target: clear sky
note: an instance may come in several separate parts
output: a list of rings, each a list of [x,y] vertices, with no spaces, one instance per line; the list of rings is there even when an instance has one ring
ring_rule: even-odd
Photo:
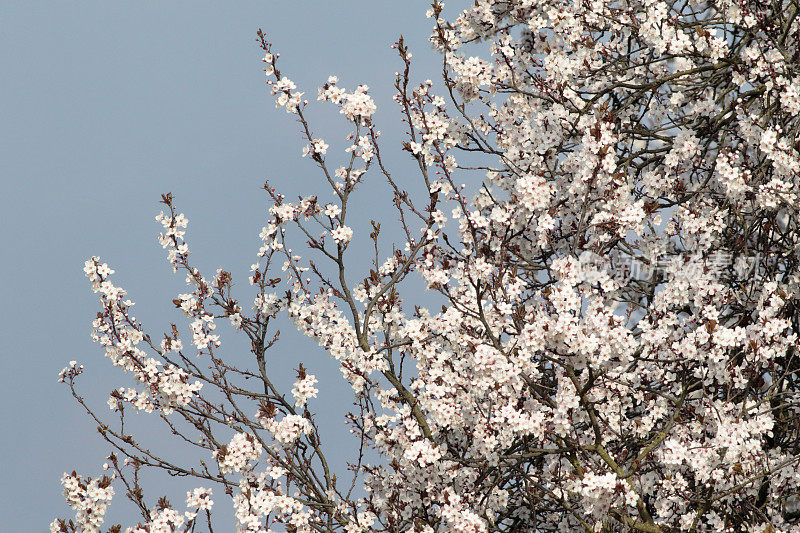
[[[265,179],[289,193],[314,193],[321,186],[311,161],[300,158],[303,144],[292,116],[276,108],[265,84],[255,32],[261,26],[281,53],[281,67],[314,102],[317,88],[331,74],[337,74],[347,89],[366,82],[378,105],[377,119],[387,145],[396,154],[402,124],[391,100],[393,75],[400,63],[390,45],[402,31],[414,55],[419,80],[436,79],[441,66],[427,43],[431,21],[425,18],[426,1],[349,0],[344,2],[289,0],[218,2],[196,1],[65,1],[3,0],[0,5],[0,179],[2,183],[0,273],[5,300],[2,310],[0,356],[2,414],[0,486],[0,517],[3,531],[44,531],[55,516],[70,516],[58,481],[63,472],[77,468],[82,474],[97,475],[107,453],[89,421],[56,378],[58,371],[74,358],[87,366],[81,388],[88,401],[102,409],[110,389],[134,384],[112,367],[89,337],[91,320],[99,305],[82,272],[83,261],[96,254],[116,270],[115,279],[136,303],[136,316],[156,335],[174,321],[187,328],[169,301],[185,287],[182,276],[173,276],[156,241],[159,194],[170,191],[190,221],[188,237],[194,262],[209,276],[220,266],[232,271],[243,296],[251,298],[245,278],[259,245],[258,234],[266,219]],[[320,361],[326,355],[307,341],[287,334],[279,350],[288,370],[302,357],[304,365],[318,371],[323,393],[337,390],[329,382],[340,379],[335,368]],[[329,110],[321,110],[315,121],[317,132],[335,147],[344,147],[342,120]],[[359,198],[366,215],[386,188],[367,185]],[[349,404],[347,398],[328,398],[315,406],[323,416]],[[132,516],[115,508],[128,506],[119,490],[107,522]],[[182,510],[184,493],[176,489],[175,504]]]

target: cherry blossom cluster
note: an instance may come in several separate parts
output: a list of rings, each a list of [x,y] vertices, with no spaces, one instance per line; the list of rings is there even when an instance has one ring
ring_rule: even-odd
[[[238,531],[249,532],[265,531],[264,526],[271,515],[277,520],[292,526],[295,531],[302,532],[310,532],[309,523],[311,515],[308,509],[296,498],[285,494],[280,485],[276,485],[273,478],[265,473],[257,474],[252,473],[242,477],[239,483],[239,492],[233,496],[233,503],[236,517]]]
[[[178,511],[170,507],[163,507],[165,508],[157,509],[151,514],[153,518],[145,524],[142,524],[136,527],[126,529],[126,533],[142,533],[165,532],[163,533],[178,531],[183,527],[186,520],[185,516]]]
[[[370,119],[377,109],[373,99],[368,94],[369,87],[366,85],[359,85],[352,93],[348,93],[344,88],[338,86],[339,79],[335,76],[330,76],[325,84],[318,89],[318,100],[323,101],[328,101],[341,106],[340,112],[345,115],[348,120],[353,121],[364,119]]]
[[[199,487],[190,492],[187,492],[186,505],[188,508],[197,509],[197,511],[209,511],[213,508],[212,490],[201,487]],[[190,518],[195,518],[196,514],[193,512],[187,513]]]
[[[308,419],[302,416],[293,414],[288,414],[278,421],[273,418],[259,418],[259,420],[264,427],[270,431],[277,442],[284,446],[295,443],[302,435],[308,435],[312,433],[312,426]]]
[[[316,397],[319,391],[315,386],[318,381],[314,375],[306,372],[302,365],[298,373],[298,378],[291,391],[292,394],[295,399],[295,407],[304,407],[310,398]]]
[[[369,119],[375,113],[376,109],[375,103],[368,94],[368,86],[364,85],[360,85],[351,93],[346,93],[343,98],[341,113],[345,115],[349,120],[364,119]]]
[[[164,232],[160,234],[158,238],[159,242],[164,249],[168,249],[168,260],[173,266],[173,272],[177,271],[178,262],[183,259],[189,254],[188,245],[184,239],[185,234],[185,230],[188,225],[188,220],[182,213],[176,216],[165,215],[163,211],[156,216],[156,220],[164,226]]]
[[[53,533],[79,530],[83,533],[96,533],[100,532],[108,506],[115,493],[114,489],[111,485],[112,479],[106,475],[101,478],[83,478],[74,471],[70,474],[66,473],[61,477],[61,483],[64,488],[64,495],[70,507],[76,511],[75,520],[67,522],[58,518],[50,524],[50,531]]]
[[[214,451],[214,455],[220,467],[220,471],[224,473],[245,471],[252,468],[251,461],[257,461],[263,450],[263,447],[260,441],[249,434],[243,433],[237,433],[226,446]]]

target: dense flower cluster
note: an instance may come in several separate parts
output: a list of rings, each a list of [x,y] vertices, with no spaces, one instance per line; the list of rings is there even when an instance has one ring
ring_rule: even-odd
[[[169,507],[155,510],[152,514],[152,519],[145,524],[135,527],[126,529],[126,533],[172,533],[179,530],[184,524],[186,520],[185,516],[174,509]]]
[[[304,407],[310,398],[316,397],[319,391],[315,386],[317,379],[313,374],[309,374],[304,372],[300,373],[303,374],[295,383],[291,391],[292,394],[295,399],[295,407]]]
[[[213,508],[212,490],[201,487],[199,487],[190,492],[187,492],[186,505],[188,508],[197,509],[197,511],[209,511]],[[192,519],[196,517],[196,515],[193,511],[186,514]]]
[[[251,461],[257,461],[262,452],[263,448],[261,442],[251,435],[243,433],[237,433],[231,440],[229,444],[215,451],[214,455],[219,464],[220,471],[224,473],[237,472],[248,470],[252,468]]]
[[[100,531],[103,523],[107,508],[115,493],[114,489],[111,485],[112,479],[106,476],[97,479],[83,478],[74,471],[70,474],[66,473],[61,477],[61,483],[64,488],[64,495],[68,503],[76,512],[74,525],[83,533],[96,533]],[[51,523],[49,530],[53,533],[69,531],[67,522],[57,519]]]
[[[353,235],[353,230],[347,226],[338,226],[330,233],[334,241],[338,244],[347,244],[351,239]]]
[[[265,531],[264,526],[265,518],[272,516],[278,520],[290,525],[299,533],[313,531],[308,527],[311,514],[301,501],[283,493],[280,485],[276,485],[270,476],[262,473],[258,475],[250,474],[242,477],[239,483],[239,493],[233,496],[233,503],[237,520],[238,531],[249,532],[256,532]]]
[[[269,430],[275,440],[282,446],[286,446],[295,443],[301,436],[312,434],[313,428],[309,420],[302,416],[294,414],[288,414],[279,421],[267,416],[255,416],[262,426]]]
[[[328,101],[341,106],[340,113],[344,114],[348,120],[355,121],[361,119],[370,119],[377,109],[373,99],[368,94],[369,87],[365,85],[359,85],[352,93],[348,93],[344,88],[337,86],[339,79],[335,76],[330,76],[325,85],[318,90],[318,100],[324,101]]]
[[[341,113],[351,120],[355,120],[361,118],[369,119],[376,111],[376,107],[371,97],[367,94],[368,88],[366,85],[359,85],[353,93],[345,94],[343,98]]]
[[[130,314],[125,292],[107,280],[113,271],[93,257],[84,270],[103,303],[92,333],[114,363],[134,375],[146,389],[116,388],[108,404],[123,418],[125,405],[159,413],[172,430],[215,457],[218,468],[180,466],[155,457],[123,430],[101,429],[105,439],[129,454],[133,470],[144,464],[222,485],[233,501],[239,531],[264,531],[276,524],[295,531],[395,532],[716,531],[788,532],[800,529],[800,60],[800,9],[789,1],[476,0],[450,19],[436,0],[427,14],[435,22],[430,42],[443,57],[444,85],[411,82],[411,53],[401,38],[395,45],[402,64],[394,83],[407,137],[401,145],[420,180],[395,179],[381,156],[375,104],[363,84],[349,94],[332,75],[318,90],[318,101],[339,107],[351,131],[342,166],[329,165],[329,145],[311,133],[304,94],[279,69],[270,43],[259,33],[268,79],[278,106],[297,116],[308,154],[328,189],[292,201],[265,184],[272,203],[250,279],[252,314],[232,296],[231,274],[220,270],[210,282],[188,263],[184,216],[175,214],[169,195],[160,240],[174,269],[185,271],[192,290],[172,301],[188,317],[194,345],[208,370],[184,355],[176,325],[158,346]],[[272,321],[282,314],[333,358],[354,393],[354,409],[346,417],[356,444],[349,481],[337,480],[309,404],[318,380],[301,365],[293,387],[275,383],[270,349],[278,340]],[[397,215],[360,229],[351,219],[357,185],[374,173],[386,180]],[[250,342],[251,359],[221,355],[214,323],[223,316]],[[173,515],[163,506],[146,517],[179,527],[203,513]],[[186,502],[191,509],[210,511],[205,489],[197,489]],[[83,369],[74,362],[59,375],[72,389]],[[371,253],[349,258],[363,241],[371,241]],[[70,503],[100,499],[69,492]]]

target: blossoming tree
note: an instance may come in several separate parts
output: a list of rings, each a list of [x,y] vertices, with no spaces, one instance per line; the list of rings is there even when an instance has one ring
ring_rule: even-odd
[[[112,448],[103,478],[65,474],[61,483],[76,517],[52,522],[53,532],[99,531],[114,491],[122,489],[141,512],[142,522],[124,532],[193,531],[215,528],[211,497],[231,499],[239,531],[543,532],[550,531],[800,531],[800,272],[800,4],[787,0],[479,0],[448,21],[438,0],[427,13],[434,22],[430,42],[443,58],[441,91],[431,82],[414,83],[409,50],[401,37],[395,99],[404,117],[407,153],[418,180],[396,179],[382,158],[376,107],[365,85],[348,91],[332,76],[318,90],[318,99],[339,108],[352,131],[346,154],[335,154],[312,131],[310,106],[296,86],[278,67],[278,55],[260,31],[267,77],[278,106],[295,115],[321,179],[313,195],[291,202],[268,184],[269,217],[247,291],[233,290],[230,273],[203,274],[192,265],[185,237],[187,220],[164,194],[160,239],[174,271],[183,273],[191,290],[172,301],[188,318],[190,335],[149,333],[132,315],[125,291],[111,282],[112,269],[95,256],[84,269],[102,303],[92,333],[111,361],[134,379],[110,393],[111,416],[94,411],[77,392],[82,367],[73,361],[60,375]],[[282,313],[333,357],[353,391],[356,409],[346,415],[355,435],[352,472],[333,472],[313,411],[316,377],[300,364],[295,384],[275,382],[267,350],[281,350],[272,327]],[[383,225],[397,221],[404,242],[387,242],[379,221],[366,228],[350,227],[348,210],[363,179],[384,180],[397,210]],[[187,446],[203,451],[200,464],[171,463],[123,425],[129,410],[152,412]],[[185,507],[151,499],[137,474],[148,467],[191,479]],[[227,318],[252,347],[248,365],[235,366],[226,355],[214,323]],[[346,253],[358,238],[375,247],[371,268]],[[435,310],[422,306],[411,280],[421,280],[443,305]],[[380,458],[369,462],[363,451],[371,446]],[[303,258],[290,248],[308,243]]]

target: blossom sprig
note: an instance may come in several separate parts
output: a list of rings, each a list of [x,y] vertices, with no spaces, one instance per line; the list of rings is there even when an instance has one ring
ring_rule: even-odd
[[[265,55],[261,60],[267,65],[264,70],[267,78],[267,84],[272,87],[271,91],[276,98],[276,108],[284,107],[287,113],[292,113],[296,114],[301,105],[308,104],[302,98],[305,93],[296,91],[297,87],[293,81],[285,76],[281,76],[280,72],[277,68],[277,60],[281,55],[271,53],[271,46],[261,37]]]
[[[185,260],[189,253],[188,245],[184,239],[185,229],[188,224],[188,220],[182,213],[176,216],[165,215],[163,211],[154,218],[164,226],[165,231],[157,236],[162,248],[168,249],[168,260],[173,266],[173,272],[177,271],[180,261]]]
[[[84,533],[100,533],[108,507],[115,493],[112,483],[113,477],[105,476],[93,479],[91,477],[85,478],[74,472],[64,474],[61,479],[61,483],[64,489],[64,495],[68,503],[76,513],[74,522],[61,519],[54,520],[50,525],[50,532],[55,533],[64,533],[80,531]]]
[[[108,277],[115,272],[95,257],[87,261],[84,269],[93,286],[101,295],[101,300],[104,310],[93,322],[93,339],[106,348],[106,355],[115,365],[134,375],[137,381],[145,385],[145,389],[139,392],[123,388],[115,392],[109,400],[109,406],[114,410],[118,410],[120,401],[126,401],[137,409],[152,412],[157,406],[166,414],[172,413],[174,406],[186,406],[203,386],[199,381],[190,382],[189,374],[182,368],[169,363],[165,368],[162,361],[147,355],[145,351],[137,346],[145,340],[141,326],[129,312],[133,302],[120,300],[126,292],[110,283]],[[60,381],[77,376],[83,370],[72,363],[70,367],[63,369],[59,376]],[[178,339],[167,337],[170,349],[177,348]],[[192,308],[191,297],[187,296],[181,303],[188,309]],[[165,341],[161,347],[168,347]]]
[[[263,448],[260,442],[251,435],[243,433],[238,433],[232,438],[230,442],[214,452],[214,456],[218,462],[222,473],[238,472],[252,468],[251,461],[257,461],[262,452]]]
[[[369,87],[366,85],[359,85],[352,93],[348,93],[345,89],[337,85],[339,81],[338,77],[334,76],[330,76],[325,84],[318,89],[318,100],[323,101],[329,101],[340,106],[340,113],[345,115],[347,119],[354,122],[369,121],[376,111],[376,106],[374,100],[368,95]]]
[[[318,381],[314,375],[307,372],[301,363],[297,371],[298,377],[291,391],[292,394],[295,399],[295,407],[303,408],[311,397],[316,397],[319,391],[315,386]]]

